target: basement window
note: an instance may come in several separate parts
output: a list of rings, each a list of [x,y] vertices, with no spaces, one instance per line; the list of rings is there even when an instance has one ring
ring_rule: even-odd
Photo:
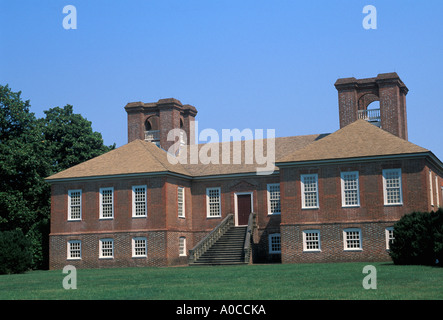
[[[275,233],[273,234],[269,234],[268,240],[269,244],[269,253],[272,254],[281,253],[281,238],[279,233]]]

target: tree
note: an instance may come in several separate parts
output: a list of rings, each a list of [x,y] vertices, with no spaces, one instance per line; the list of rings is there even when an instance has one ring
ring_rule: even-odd
[[[0,232],[0,274],[21,273],[27,271],[31,266],[32,258],[32,254],[30,250],[30,244],[29,240],[25,237],[23,233],[20,229],[16,229],[16,230]]]
[[[95,157],[115,148],[115,144],[111,146],[104,146],[101,134],[93,131],[91,122],[84,118],[79,114],[74,114],[72,105],[67,105],[63,108],[57,107],[44,111],[46,117],[39,120],[44,137],[44,142],[47,146],[47,150],[49,154],[52,172],[55,173],[73,166]]]
[[[33,256],[33,268],[47,267],[48,257],[48,246],[50,207],[50,187],[44,178],[115,148],[115,144],[111,146],[105,146],[100,133],[93,131],[91,123],[80,115],[73,113],[73,107],[69,105],[62,108],[56,107],[44,112],[46,117],[38,119],[30,111],[30,102],[21,100],[21,92],[13,92],[8,85],[4,86],[0,85],[0,231],[4,231],[20,229],[31,243],[30,249]]]
[[[433,212],[416,212],[403,216],[394,226],[394,240],[390,246],[390,255],[395,264],[412,264],[435,265],[437,260],[442,264],[443,252],[443,209]]]

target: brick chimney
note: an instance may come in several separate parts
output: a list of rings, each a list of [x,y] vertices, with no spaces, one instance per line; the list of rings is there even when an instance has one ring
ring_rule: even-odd
[[[194,144],[194,120],[197,113],[196,108],[190,105],[184,105],[177,99],[170,98],[168,99],[161,99],[157,102],[150,103],[136,102],[128,103],[125,107],[128,118],[128,143],[134,140],[139,139],[149,141],[154,143],[158,146],[167,151],[179,139],[177,136],[175,141],[167,141],[167,137],[170,130],[175,129],[182,129],[186,134],[186,144]]]
[[[335,86],[338,91],[339,108],[340,128],[341,128],[359,119],[364,119],[401,138],[408,140],[406,104],[406,96],[408,89],[395,72],[380,74],[374,78],[357,79],[353,77],[351,78],[341,78],[336,81]],[[380,109],[368,109],[368,106],[375,101],[379,101],[380,105]]]

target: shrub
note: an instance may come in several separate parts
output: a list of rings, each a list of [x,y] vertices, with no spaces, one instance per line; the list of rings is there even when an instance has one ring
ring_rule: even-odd
[[[0,232],[0,274],[18,273],[22,273],[29,269],[31,265],[32,261],[32,254],[30,248],[31,244],[20,229],[17,229],[12,231],[6,231]]]
[[[390,255],[395,264],[434,265],[438,259],[440,266],[443,262],[443,211],[441,208],[436,212],[416,212],[403,216],[394,226],[394,240],[390,246]]]

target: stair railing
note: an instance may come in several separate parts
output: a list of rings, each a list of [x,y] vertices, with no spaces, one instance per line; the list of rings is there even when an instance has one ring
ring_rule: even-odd
[[[234,225],[234,214],[228,214],[214,229],[201,240],[197,244],[196,246],[189,251],[189,264],[195,261],[209,249],[226,231]]]
[[[243,251],[244,257],[244,261],[245,263],[249,263],[250,259],[252,245],[251,247],[252,237],[252,235],[254,231],[255,227],[255,218],[256,214],[251,212],[248,218],[248,223],[246,232],[245,237]]]

